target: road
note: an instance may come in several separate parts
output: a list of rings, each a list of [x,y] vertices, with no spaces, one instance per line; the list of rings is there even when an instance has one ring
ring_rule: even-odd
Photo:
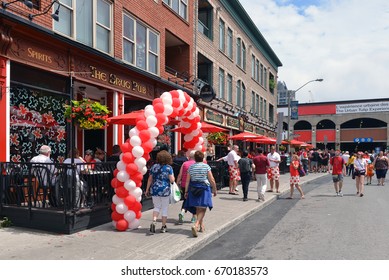
[[[195,260],[209,259],[222,260],[244,259],[279,260],[354,260],[389,259],[389,221],[388,217],[389,209],[389,186],[365,185],[365,197],[356,197],[355,181],[348,177],[344,179],[343,197],[336,197],[330,176],[325,176],[303,187],[307,199],[302,200],[298,199],[299,195],[296,190],[294,200],[287,200],[288,193],[265,208],[257,212],[219,238],[188,258]],[[377,182],[374,178],[373,183]]]

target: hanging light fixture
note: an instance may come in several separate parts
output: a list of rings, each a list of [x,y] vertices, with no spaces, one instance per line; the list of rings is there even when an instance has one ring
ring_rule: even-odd
[[[55,21],[59,21],[59,12],[60,6],[61,6],[59,1],[57,0],[53,0],[50,4],[43,9],[43,12],[36,14],[29,14],[29,16],[28,16],[31,21],[36,17],[43,15],[48,13],[55,3],[56,4],[58,5],[55,11],[51,16]]]

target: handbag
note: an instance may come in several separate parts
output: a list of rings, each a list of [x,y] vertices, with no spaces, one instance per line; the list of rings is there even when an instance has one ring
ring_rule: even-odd
[[[299,175],[300,177],[304,177],[306,175],[304,170],[301,168],[298,169]]]
[[[179,188],[175,181],[172,183],[171,184],[170,201],[170,204],[173,204],[179,202],[181,198],[181,193]]]

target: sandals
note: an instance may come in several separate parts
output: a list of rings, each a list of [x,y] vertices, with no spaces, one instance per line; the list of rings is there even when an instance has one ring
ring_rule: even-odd
[[[233,192],[229,192],[229,194],[234,195],[239,195],[237,193]]]
[[[198,235],[197,231],[196,226],[193,225],[191,228],[192,233],[193,237],[198,237]]]

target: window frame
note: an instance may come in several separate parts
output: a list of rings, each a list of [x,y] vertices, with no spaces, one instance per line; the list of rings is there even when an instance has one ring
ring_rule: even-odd
[[[220,17],[219,22],[219,50],[223,52],[224,53],[226,49],[225,42],[225,23]]]
[[[185,20],[188,21],[188,0],[177,0],[178,2],[178,11],[176,11],[172,4],[173,3],[172,0],[163,0],[163,3],[168,6],[176,14]],[[181,11],[181,7],[186,7],[185,10],[185,17],[183,16]]]

